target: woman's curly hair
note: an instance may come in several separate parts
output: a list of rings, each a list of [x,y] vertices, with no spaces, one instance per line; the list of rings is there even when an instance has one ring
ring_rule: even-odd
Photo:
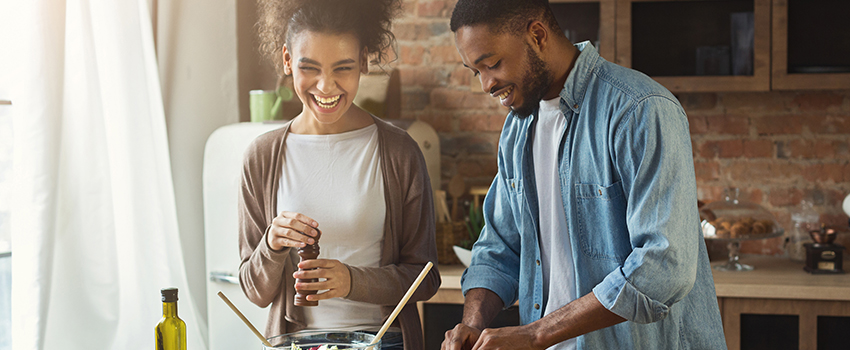
[[[283,77],[283,65],[282,50],[285,44],[290,43],[297,34],[305,30],[316,32],[336,34],[349,33],[354,34],[372,58],[371,62],[378,64],[386,62],[395,41],[395,36],[390,30],[392,20],[401,10],[400,0],[258,0],[259,19],[258,28],[261,53],[273,62],[278,73]]]

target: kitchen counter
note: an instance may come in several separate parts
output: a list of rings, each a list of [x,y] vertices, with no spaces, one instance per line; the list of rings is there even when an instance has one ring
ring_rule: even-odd
[[[815,275],[807,273],[803,270],[803,263],[792,261],[784,257],[764,256],[741,256],[740,262],[756,267],[753,271],[724,271],[712,270],[717,297],[775,299],[822,300],[850,301],[850,274],[827,274]],[[426,303],[463,303],[463,299],[460,289],[460,278],[466,267],[459,265],[440,265],[439,270],[441,274],[442,284],[438,293]],[[715,261],[711,264],[722,263]]]
[[[822,316],[828,316],[837,321],[850,319],[850,273],[840,274],[810,274],[804,271],[802,262],[794,262],[785,257],[743,255],[739,262],[754,266],[753,271],[724,271],[712,270],[715,287],[729,350],[745,349],[747,344],[767,342],[778,333],[792,335],[788,344],[801,349],[817,349],[821,340],[826,344],[835,344],[835,339],[820,339],[818,325]],[[442,284],[436,295],[426,302],[419,303],[420,315],[426,303],[452,304],[463,304],[463,298],[460,287],[460,278],[466,267],[460,265],[439,265]],[[787,329],[770,331],[749,328],[744,325],[752,315],[767,317],[790,315],[796,320]],[[838,340],[840,346],[848,345],[845,340]],[[715,260],[712,265],[724,262]]]

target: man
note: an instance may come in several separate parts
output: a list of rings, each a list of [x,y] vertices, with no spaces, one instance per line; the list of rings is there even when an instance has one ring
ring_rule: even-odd
[[[689,130],[684,109],[670,92],[641,73],[606,62],[588,42],[574,45],[562,34],[546,0],[458,0],[450,22],[463,63],[479,77],[483,89],[510,109],[499,142],[498,173],[484,201],[485,228],[473,249],[472,263],[461,278],[465,301],[462,323],[446,333],[442,349],[726,349],[708,258],[699,225],[695,179]],[[485,329],[497,313],[518,301],[521,326]]]

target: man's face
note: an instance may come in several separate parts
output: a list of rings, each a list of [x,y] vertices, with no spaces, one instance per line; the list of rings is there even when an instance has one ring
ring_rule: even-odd
[[[510,33],[494,34],[486,25],[462,26],[456,33],[456,45],[464,65],[478,75],[483,91],[500,99],[501,104],[509,108],[523,118],[531,114],[554,80],[554,76],[549,70],[545,62],[539,57],[531,43],[524,35],[514,35]]]

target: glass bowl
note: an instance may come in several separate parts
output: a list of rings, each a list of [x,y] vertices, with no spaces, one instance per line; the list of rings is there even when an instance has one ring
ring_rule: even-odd
[[[725,264],[717,265],[715,269],[726,271],[743,271],[752,270],[753,266],[738,263],[740,245],[740,241],[744,240],[765,239],[779,236],[784,234],[784,230],[769,211],[755,203],[738,200],[739,188],[729,188],[724,190],[725,200],[708,203],[699,210],[702,231],[705,238],[713,240],[728,240],[729,259]]]
[[[272,348],[263,344],[263,350],[296,350],[300,348],[302,350],[318,350],[324,345],[326,346],[321,350],[332,349],[335,345],[337,349],[358,349],[365,350],[369,349],[376,350],[381,350],[381,342],[371,345],[376,336],[366,332],[343,331],[331,331],[317,330],[315,331],[304,331],[276,336],[266,339],[272,344]]]

